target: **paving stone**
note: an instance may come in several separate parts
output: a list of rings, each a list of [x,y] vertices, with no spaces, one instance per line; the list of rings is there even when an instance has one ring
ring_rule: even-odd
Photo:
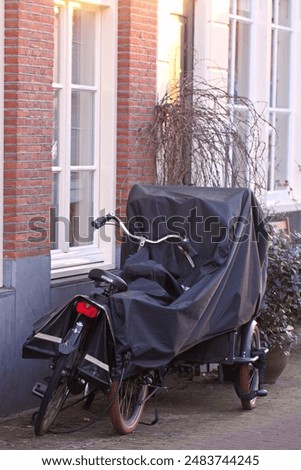
[[[58,429],[62,434],[51,433],[39,438],[34,435],[31,419],[33,410],[0,419],[0,449],[90,449],[127,450],[158,449],[246,450],[250,449],[265,450],[273,449],[282,450],[301,450],[301,344],[298,344],[293,350],[287,367],[275,384],[266,386],[269,392],[266,398],[258,398],[256,410],[248,411],[242,410],[232,384],[219,382],[215,373],[196,377],[192,380],[181,377],[171,381],[167,390],[161,390],[156,399],[152,399],[147,403],[143,417],[143,422],[150,423],[154,418],[154,411],[156,406],[159,413],[159,421],[154,425],[140,424],[134,434],[122,436],[115,433],[107,416],[94,422],[104,405],[103,399],[95,400],[90,410],[83,410],[82,405],[66,410],[66,414]],[[67,431],[90,425],[71,434]]]

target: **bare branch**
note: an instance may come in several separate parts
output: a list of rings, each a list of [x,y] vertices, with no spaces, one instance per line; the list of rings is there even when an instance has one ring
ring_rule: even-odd
[[[156,107],[152,124],[143,130],[142,133],[148,152],[151,148],[154,153],[156,161],[156,184],[191,184],[201,186],[251,187],[258,197],[266,190],[265,162],[264,157],[265,143],[261,138],[262,125],[268,122],[257,112],[253,103],[248,98],[231,96],[224,89],[213,86],[202,79],[197,80],[187,77],[181,84],[165,94]]]

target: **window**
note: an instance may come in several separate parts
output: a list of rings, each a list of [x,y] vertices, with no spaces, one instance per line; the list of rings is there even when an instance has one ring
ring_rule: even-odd
[[[167,2],[164,0],[158,0],[158,60],[157,64],[158,68],[158,98],[161,99],[165,92],[179,87],[187,75],[192,72],[193,50],[193,4],[192,0],[181,0],[177,2]]]
[[[237,128],[242,130],[242,139],[245,140],[247,133],[247,129],[245,129],[243,123],[247,126],[252,125],[249,122],[250,118],[248,109],[237,97],[241,97],[250,99],[251,91],[251,57],[253,14],[253,5],[251,0],[230,0],[229,30],[229,51],[228,56],[229,60],[228,67],[228,93],[233,99],[233,108],[230,108],[231,115],[230,117],[234,125],[238,123]],[[248,185],[250,179],[246,162],[242,162],[239,156],[240,154],[231,146],[229,150],[232,163],[232,181],[225,181],[226,185],[236,185],[238,181],[243,182]],[[237,152],[239,158],[234,158]],[[249,142],[245,142],[247,146]]]
[[[170,26],[169,30],[172,37],[171,38],[170,56],[169,67],[169,87],[172,89],[175,85],[177,88],[182,81],[187,71],[186,66],[187,44],[185,43],[187,35],[187,18],[181,15],[171,14],[170,17]]]
[[[81,273],[89,269],[89,264],[102,262],[109,266],[113,261],[113,240],[99,241],[99,237],[91,229],[91,220],[98,215],[100,211],[109,211],[115,208],[114,188],[115,146],[114,132],[115,124],[116,43],[117,39],[113,14],[107,14],[111,8],[99,7],[107,2],[83,1],[78,2],[55,0],[55,55],[53,88],[54,92],[54,112],[52,157],[53,161],[53,202],[51,212],[52,273],[54,278],[72,273]],[[103,87],[111,101],[103,100]],[[110,247],[108,254],[108,243]]]
[[[271,191],[286,190],[289,184],[289,152],[290,130],[290,120],[291,116],[290,103],[291,50],[292,32],[292,2],[289,0],[273,0],[272,5],[271,32],[271,56],[270,79],[270,100],[269,104],[271,129],[269,139],[269,156],[268,189]]]
[[[194,2],[191,0],[180,0],[176,2],[166,2],[166,0],[158,0],[158,22],[157,63],[157,95],[159,103],[168,93],[168,100],[176,102],[184,88],[185,80],[191,78],[191,74],[193,67],[193,32]],[[175,162],[166,162],[162,152],[158,152],[156,164],[156,182],[159,184],[172,184],[178,177],[174,175],[179,171],[182,172],[183,167],[189,168],[191,158],[189,146],[185,148],[182,148],[181,155],[178,156],[178,163],[175,167]],[[185,183],[190,183],[189,176],[187,171],[184,179]]]
[[[229,40],[229,66],[228,85],[229,93],[233,96],[241,96],[250,98],[250,69],[251,47],[252,6],[251,0],[231,0],[230,7]]]

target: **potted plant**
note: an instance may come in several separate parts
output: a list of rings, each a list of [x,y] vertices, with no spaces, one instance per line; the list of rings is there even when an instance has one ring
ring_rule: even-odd
[[[301,261],[299,240],[300,236],[296,234],[289,237],[281,231],[273,233],[269,248],[268,257],[267,283],[263,309],[258,321],[263,333],[265,343],[269,349],[266,359],[266,365],[265,382],[271,383],[275,383],[278,377],[286,366],[290,354],[291,348],[295,340],[294,326],[300,322],[301,302],[300,285]]]

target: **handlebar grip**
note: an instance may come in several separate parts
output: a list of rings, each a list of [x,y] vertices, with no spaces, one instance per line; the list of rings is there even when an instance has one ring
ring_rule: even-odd
[[[96,219],[91,222],[92,227],[95,227],[93,228],[98,229],[105,225],[108,219],[107,220],[107,216],[103,216]]]
[[[197,253],[192,246],[189,239],[185,237],[181,243],[182,244],[180,244],[184,251],[190,255],[192,257],[196,256],[197,254]]]

